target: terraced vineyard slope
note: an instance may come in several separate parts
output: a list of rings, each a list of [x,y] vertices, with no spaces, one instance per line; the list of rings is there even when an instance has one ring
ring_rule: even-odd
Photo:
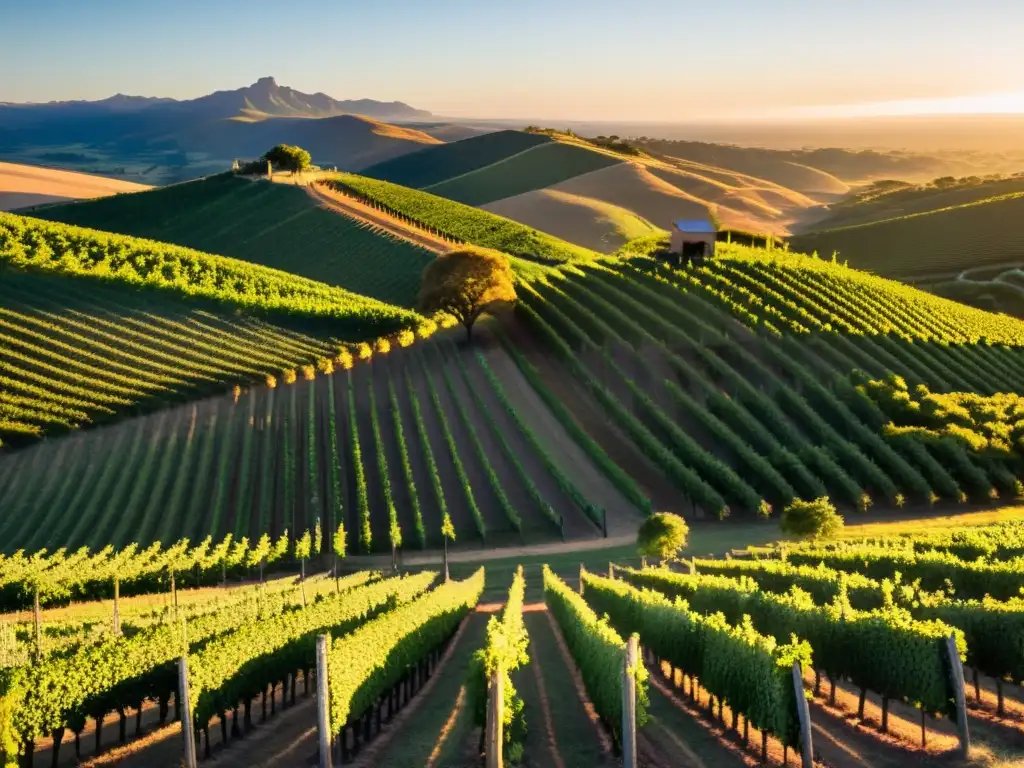
[[[420,273],[432,257],[427,251],[374,230],[318,206],[301,188],[280,184],[257,183],[226,173],[154,190],[143,194],[121,195],[85,203],[50,207],[36,212],[39,217],[92,228],[160,240],[269,266],[405,307],[414,305]]]
[[[767,513],[795,499],[830,495],[837,504],[851,509],[1016,498],[1022,495],[1020,446],[1015,437],[993,450],[987,436],[999,434],[1001,416],[978,415],[975,422],[951,411],[931,425],[894,409],[879,388],[886,377],[928,401],[958,403],[988,415],[987,396],[1024,391],[1024,322],[979,311],[833,263],[787,253],[723,246],[723,255],[698,270],[673,271],[644,258],[563,268],[521,290],[519,313],[524,327],[513,335],[519,361],[556,392],[572,414],[645,489],[657,507],[712,516]]]

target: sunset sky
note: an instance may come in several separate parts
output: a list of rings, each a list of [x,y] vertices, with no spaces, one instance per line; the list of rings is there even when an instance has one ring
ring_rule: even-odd
[[[1,0],[3,26],[0,50],[0,102],[103,98],[117,92],[185,98],[246,85],[267,74],[303,92],[323,91],[334,97],[400,100],[445,116],[679,121],[725,118],[794,118],[899,114],[1024,111],[1024,3],[1019,0],[860,0],[838,3],[815,0],[720,0],[698,3],[685,0],[515,0],[291,0],[287,2],[207,0],[131,3],[120,0]]]

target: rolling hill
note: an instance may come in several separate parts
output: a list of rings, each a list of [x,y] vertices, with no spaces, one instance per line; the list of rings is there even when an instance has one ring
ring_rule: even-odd
[[[157,189],[142,194],[124,195],[89,202],[47,208],[36,212],[40,218],[179,244],[190,248],[245,259],[333,285],[343,286],[357,293],[407,307],[414,304],[422,270],[432,257],[427,251],[366,228],[322,208],[299,187],[251,181],[221,173],[208,178]]]
[[[145,191],[146,186],[116,179],[41,167],[0,162],[0,211],[17,209],[52,203],[100,197],[126,192]]]
[[[383,103],[370,100],[339,101],[322,94],[306,94],[279,84],[272,78],[263,78],[248,87],[209,94],[189,101],[120,96],[97,102],[59,102],[44,104],[0,104],[0,157],[16,162],[43,164],[155,184],[176,182],[227,169],[234,158],[254,158],[276,143],[298,144],[312,151],[315,162],[353,171],[442,141],[412,127],[397,127],[383,120],[418,120],[430,114],[401,103]]]
[[[793,249],[809,253],[815,251],[825,257],[837,251],[840,258],[859,268],[897,277],[922,277],[953,273],[973,268],[1016,262],[1024,258],[1024,230],[1020,225],[1024,211],[1024,192],[1015,192],[986,199],[863,224],[807,233],[790,239]]]

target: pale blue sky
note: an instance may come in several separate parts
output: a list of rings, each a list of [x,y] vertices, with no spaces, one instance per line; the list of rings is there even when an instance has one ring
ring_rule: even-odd
[[[760,116],[908,111],[908,106],[888,102],[910,100],[910,111],[978,110],[1024,112],[1024,0],[554,0],[211,0],[0,0],[0,101],[102,98],[117,92],[186,98],[245,85],[266,74],[303,92],[323,91],[337,98],[399,99],[444,116],[588,119],[685,120],[735,115]]]

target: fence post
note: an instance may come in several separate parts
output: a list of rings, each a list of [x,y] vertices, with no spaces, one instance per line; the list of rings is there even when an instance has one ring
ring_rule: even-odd
[[[965,758],[969,755],[970,747],[970,738],[966,708],[966,697],[962,663],[956,646],[955,637],[952,635],[946,639],[945,645],[950,664],[950,675],[954,694],[961,755]]]
[[[585,566],[581,563],[579,567],[579,594],[582,596],[584,593],[584,583],[583,579],[585,571]]]
[[[328,687],[327,644],[328,636],[320,633],[317,637],[316,651],[317,697],[317,725],[319,741],[319,768],[332,768],[331,736],[330,727]]]
[[[179,682],[177,695],[180,700],[176,705],[181,714],[184,745],[185,764],[186,768],[196,768],[197,763],[196,752],[196,746],[189,695],[187,656],[181,656],[178,660],[178,670]]]
[[[622,693],[623,697],[622,708],[623,717],[622,728],[622,740],[623,768],[637,768],[636,727],[636,671],[638,664],[638,636],[634,634],[628,638],[625,651],[622,675]]]
[[[488,704],[486,726],[486,768],[503,768],[503,730],[504,676],[500,667],[493,672],[488,685]]]
[[[798,716],[800,721],[802,752],[802,768],[814,768],[812,731],[809,708],[804,690],[801,665],[795,661],[792,668],[793,682],[795,690]]]

